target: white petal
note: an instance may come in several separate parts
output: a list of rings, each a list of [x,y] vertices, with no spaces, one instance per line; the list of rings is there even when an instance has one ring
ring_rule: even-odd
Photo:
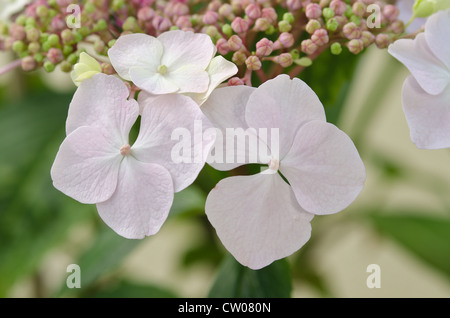
[[[279,158],[283,158],[291,146],[298,130],[306,123],[312,120],[320,120],[325,121],[325,114],[323,106],[317,96],[308,85],[298,78],[290,79],[289,75],[279,75],[275,79],[267,81],[263,84],[250,96],[246,110],[245,117],[249,126],[254,128],[279,129],[279,140],[272,140],[269,137],[269,148],[272,143],[279,146]],[[276,157],[275,150],[273,155]]]
[[[210,64],[206,70],[208,72],[210,81],[208,89],[205,93],[189,94],[185,94],[193,98],[201,106],[208,98],[213,91],[219,85],[227,79],[234,75],[238,72],[237,66],[233,63],[227,60],[221,56],[217,56],[211,60]]]
[[[259,269],[268,265],[274,261],[288,256],[298,250],[309,240],[311,232],[310,222],[314,216],[304,211],[298,204],[290,187],[278,174],[272,174],[266,175],[258,174],[250,176],[240,176],[227,178],[220,181],[207,197],[205,211],[210,222],[216,230],[218,236],[225,247],[240,263],[253,269]]]
[[[329,214],[341,211],[354,201],[363,188],[366,176],[364,165],[351,139],[334,125],[320,121],[313,121],[304,125],[298,132],[291,149],[284,159],[280,164],[280,172],[286,177],[292,188],[300,205],[308,212],[316,214]]]
[[[207,72],[203,69],[198,66],[194,65],[186,65],[177,69],[168,71],[168,72],[164,77],[169,81],[176,85],[180,89],[178,93],[184,93],[188,92],[197,93],[201,93],[205,92],[208,88],[209,84],[209,76]]]
[[[388,52],[406,66],[411,73],[415,78],[423,89],[429,93],[435,95],[440,94],[449,83],[450,73],[446,67],[432,52],[429,47],[424,34],[422,33],[417,35],[414,40],[408,39],[404,39],[398,40],[389,46]]]
[[[127,156],[122,163],[120,167],[118,186],[116,190],[109,200],[96,205],[100,216],[108,226],[120,235],[126,238],[133,239],[137,239],[156,234],[159,230],[166,219],[173,201],[173,185],[169,172],[161,166],[155,164],[139,162],[131,156]]]
[[[129,93],[128,89],[124,83],[116,77],[103,74],[96,74],[90,79],[85,80],[76,91],[69,107],[68,117],[66,123],[66,133],[69,134],[79,127],[86,126],[90,126],[99,128],[107,138],[113,140],[117,143],[119,147],[128,142],[128,135],[139,114],[139,106],[135,100],[127,100]]]
[[[130,73],[131,79],[135,85],[144,90],[152,94],[167,94],[176,92],[180,89],[175,83],[168,79],[168,77],[160,74],[160,73],[147,70],[143,68],[134,67],[130,69]]]
[[[258,131],[249,128],[245,120],[245,110],[249,97],[255,91],[255,87],[241,86],[236,86],[220,88],[216,89],[202,106],[201,109],[206,116],[218,130],[215,144],[213,148],[214,156],[210,156],[208,163],[217,170],[230,170],[247,163],[257,163],[264,159],[259,156],[259,151],[268,153],[267,146],[264,142],[259,149],[249,149],[249,140],[256,139],[259,146]],[[234,135],[241,135],[247,139],[240,139]],[[238,140],[245,140],[240,142]],[[233,144],[230,143],[234,140]]]
[[[216,52],[215,47],[210,37],[206,34],[189,32],[177,30],[162,33],[157,39],[161,42],[164,48],[164,53],[162,57],[161,64],[166,66],[171,69],[177,69],[185,65],[193,64],[200,67],[205,70]]]
[[[428,18],[425,28],[425,36],[430,49],[437,58],[450,70],[450,9],[445,11],[439,11]]]
[[[140,161],[160,164],[169,171],[173,179],[175,192],[181,191],[194,181],[205,164],[206,158],[215,140],[215,132],[209,120],[205,117],[196,103],[188,97],[176,94],[162,96],[153,100],[151,104],[145,105],[143,110],[139,135],[132,148],[135,156]],[[180,144],[184,145],[182,151],[177,151]]]
[[[118,148],[105,138],[99,129],[92,127],[80,127],[69,135],[61,145],[51,169],[51,175],[54,187],[67,195],[82,203],[91,204],[101,202],[110,198],[116,188],[119,170],[119,166],[122,159]]]
[[[144,34],[136,33],[119,37],[111,49],[108,50],[108,55],[113,67],[122,78],[126,80],[132,80],[129,73],[130,69],[134,67],[146,69],[150,71],[156,72],[159,65],[161,65],[161,59],[163,52],[163,47],[159,40],[151,36]]]
[[[402,102],[404,111],[410,130],[410,135],[412,140],[418,148],[427,149],[437,149],[450,147],[450,86],[439,95],[430,95],[423,90],[411,75],[405,81],[402,92]]]

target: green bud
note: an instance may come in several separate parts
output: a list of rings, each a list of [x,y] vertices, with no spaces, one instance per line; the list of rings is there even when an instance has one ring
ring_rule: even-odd
[[[125,1],[123,0],[113,0],[112,5],[112,9],[116,11],[120,9],[125,5]]]
[[[358,26],[362,25],[361,24],[361,21],[359,17],[355,15],[351,15],[349,19],[351,21],[349,22],[353,22]]]
[[[25,26],[27,18],[27,16],[23,14],[21,15],[20,15],[16,18],[15,23],[22,26]]]
[[[49,12],[49,17],[51,18],[55,17],[58,13],[59,12],[53,9],[50,9]]]
[[[52,48],[53,47],[51,43],[48,41],[47,41],[43,43],[42,46],[42,50],[45,52],[49,51],[51,47]]]
[[[36,13],[37,15],[40,19],[44,19],[48,17],[49,13],[49,11],[47,7],[43,5],[39,5],[36,9]]]
[[[328,20],[327,19],[326,25],[326,29],[333,32],[336,31],[339,25],[339,24],[337,20],[338,19],[332,18]]]
[[[270,26],[265,32],[265,34],[270,35],[274,34],[276,32],[276,28],[272,25],[270,25]]]
[[[19,57],[22,59],[30,55],[29,52],[25,51],[19,53]]]
[[[55,69],[55,65],[49,61],[46,61],[43,66],[45,70],[45,71],[49,72],[49,73],[54,71]]]
[[[74,49],[73,48],[71,45],[64,45],[64,46],[62,51],[65,56],[66,56],[72,53]]]
[[[91,33],[91,29],[90,31],[89,27],[85,26],[83,27],[81,27],[78,31],[78,33],[82,35],[83,38],[87,36]]]
[[[225,35],[230,36],[233,34],[233,31],[230,24],[224,24],[222,27],[222,31]]]
[[[67,57],[67,61],[73,65],[75,65],[78,61],[79,57],[77,53],[73,53],[71,54]]]
[[[342,47],[340,43],[337,42],[333,43],[330,47],[331,53],[334,55],[339,55],[342,51]]]
[[[47,33],[41,33],[40,36],[40,42],[43,43],[47,41],[49,37],[49,34]]]
[[[353,11],[352,6],[348,5],[347,4],[346,9],[345,14],[344,12],[345,17],[349,18],[353,15]]]
[[[94,25],[93,30],[97,32],[97,31],[101,31],[106,30],[108,26],[106,21],[103,19],[101,19]]]
[[[179,27],[175,26],[177,25],[172,25],[174,26],[171,26],[169,30],[171,31],[174,30],[179,30]]]
[[[278,27],[280,32],[288,32],[292,29],[292,25],[288,22],[283,20],[279,22],[278,23]]]
[[[37,54],[34,54],[34,58],[36,62],[41,63],[44,59],[44,58],[43,54],[39,53],[35,53]]]
[[[40,36],[40,32],[36,27],[35,29],[34,27],[27,30],[26,31],[27,40],[31,42],[35,42],[39,40]]]
[[[56,7],[57,5],[57,1],[55,0],[47,0],[48,5],[51,7]]]
[[[52,46],[57,46],[55,45],[59,44],[59,40],[60,40],[58,35],[54,34],[50,34],[52,35],[49,35],[47,42]]]
[[[327,7],[325,8],[323,8],[322,13],[323,17],[327,20],[332,18],[333,16],[334,18],[335,12],[331,8]]]
[[[12,46],[13,51],[19,54],[23,52],[26,48],[26,46],[24,42],[22,41],[15,41]]]
[[[63,72],[68,73],[72,71],[73,66],[70,62],[66,61],[62,61],[60,64],[60,68]]]
[[[108,42],[108,47],[110,47],[110,48],[116,43],[116,39],[113,39]]]
[[[39,52],[41,48],[41,46],[39,42],[31,42],[28,46],[28,52],[34,54]]]
[[[84,7],[84,12],[89,13],[94,13],[96,9],[95,5],[91,2],[87,2]]]
[[[298,65],[306,67],[311,66],[313,62],[312,61],[311,59],[307,57],[302,57],[304,58],[296,59],[295,58],[294,63]]]
[[[125,31],[130,31],[132,32],[137,30],[138,28],[138,26],[137,21],[135,17],[130,16],[130,17],[127,18],[123,24],[122,29]]]
[[[300,54],[299,50],[295,49],[294,49],[290,51],[291,57],[292,55],[293,60],[295,60],[299,59],[300,55]]]
[[[427,17],[434,13],[436,10],[436,0],[416,0],[413,6],[413,13],[414,17]]]
[[[295,19],[293,14],[291,12],[287,12],[283,14],[283,16],[282,20],[288,22],[290,24],[292,24],[293,23]]]

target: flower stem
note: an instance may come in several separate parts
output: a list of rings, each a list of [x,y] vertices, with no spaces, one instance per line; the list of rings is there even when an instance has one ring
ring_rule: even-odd
[[[21,59],[18,59],[0,68],[0,76],[20,66],[21,64]]]

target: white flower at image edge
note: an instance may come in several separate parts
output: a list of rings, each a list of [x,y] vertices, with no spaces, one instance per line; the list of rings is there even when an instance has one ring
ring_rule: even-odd
[[[366,176],[364,165],[351,139],[334,125],[326,122],[324,108],[315,93],[302,81],[296,78],[292,80],[286,75],[280,75],[274,79],[267,81],[258,88],[243,86],[217,88],[202,107],[202,110],[215,126],[224,133],[229,128],[255,129],[268,128],[276,128],[279,132],[279,144],[272,140],[262,144],[275,146],[278,150],[267,149],[268,158],[260,158],[259,163],[268,164],[269,169],[256,175],[231,177],[221,180],[207,197],[205,210],[208,218],[224,246],[240,263],[253,269],[259,269],[268,265],[274,261],[290,255],[299,249],[309,240],[311,233],[310,222],[314,216],[335,213],[341,211],[354,201],[363,188]],[[240,164],[212,163],[213,167],[223,170],[233,169]],[[216,146],[220,147],[220,140],[216,139]],[[279,172],[283,175],[289,183],[285,182]],[[237,153],[239,149],[232,149]]]
[[[134,144],[130,145],[129,134],[139,115],[139,105],[134,99],[128,100],[129,91],[123,81],[113,76],[98,73],[90,79],[83,81],[77,90],[70,105],[66,126],[67,136],[61,145],[51,170],[51,176],[55,187],[65,194],[85,204],[96,204],[99,214],[106,224],[119,234],[127,238],[137,239],[157,233],[167,217],[171,207],[174,193],[182,190],[193,183],[205,162],[175,163],[171,160],[171,151],[175,144],[170,135],[175,128],[183,127],[192,131],[195,121],[202,120],[203,128],[211,127],[208,120],[201,112],[197,104],[187,97],[178,95],[162,96],[146,106],[141,118],[139,134]],[[204,158],[215,141],[214,130],[212,134],[205,133],[204,140],[194,141],[193,148],[202,152]]]
[[[155,95],[174,93],[185,94],[194,99],[198,104],[202,104],[216,87],[225,80],[238,72],[237,66],[220,56],[214,57],[216,53],[216,48],[209,36],[205,34],[176,30],[161,33],[157,38],[144,34],[132,34],[121,36],[107,53],[114,68],[123,79],[131,81],[138,87],[143,90],[142,94],[148,97]]]
[[[4,21],[4,22],[8,21],[11,17],[13,15],[19,12],[25,8],[31,1],[32,0],[0,0],[0,21]]]
[[[425,32],[417,35],[415,39],[399,39],[389,46],[388,52],[405,65],[411,73],[405,81],[402,91],[402,101],[404,113],[410,129],[411,138],[418,148],[429,149],[450,148],[450,16],[450,9],[433,14],[428,19],[425,26]]]

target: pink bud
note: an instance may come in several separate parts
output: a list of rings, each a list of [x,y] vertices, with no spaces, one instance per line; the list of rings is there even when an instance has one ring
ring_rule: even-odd
[[[319,29],[315,31],[311,37],[311,39],[316,45],[321,46],[329,42],[329,38],[327,30],[323,29]]]
[[[389,4],[383,7],[383,16],[389,20],[390,21],[395,21],[398,17],[399,13],[399,9],[394,5],[389,5]]]
[[[301,9],[302,5],[302,1],[300,0],[287,0],[286,3],[287,6],[290,11],[295,11]]]
[[[274,45],[272,41],[271,41],[266,38],[264,38],[262,39],[256,43],[256,55],[261,57],[265,56],[269,56],[272,53]]]
[[[208,25],[216,23],[218,19],[218,13],[213,11],[207,11],[204,15],[202,20],[205,25]]]
[[[320,20],[312,19],[310,20],[309,20],[305,27],[305,30],[310,34],[314,33],[314,31],[320,28],[321,28],[321,23],[318,21]]]
[[[343,32],[346,38],[350,40],[355,39],[359,39],[361,36],[361,31],[359,27],[353,22],[348,22],[350,23],[345,24],[343,28]]]
[[[347,4],[340,0],[332,0],[330,4],[330,8],[334,11],[336,15],[342,15],[346,12],[347,8]]]
[[[56,48],[50,48],[47,54],[47,58],[51,63],[56,64],[57,64],[63,60],[63,55],[61,50]]]
[[[217,41],[216,46],[217,50],[219,54],[224,55],[226,55],[228,52],[229,54],[230,48],[228,42],[228,41],[223,38],[221,38]]]
[[[258,4],[252,3],[250,3],[245,9],[245,13],[249,18],[254,20],[258,19],[261,15],[262,13],[260,8]]]
[[[31,71],[35,69],[36,67],[36,62],[34,58],[30,56],[26,56],[28,57],[24,57],[21,61],[21,66],[24,71]]]
[[[254,71],[261,69],[262,64],[258,57],[253,55],[251,56],[250,56],[246,59],[245,63],[247,67],[247,69]]]
[[[367,31],[362,31],[361,40],[362,40],[365,47],[367,47],[371,45],[375,40],[375,37],[371,32]]]
[[[66,23],[64,19],[63,19],[61,15],[56,15],[51,21],[50,26],[50,30],[55,31],[60,31],[66,28]]]
[[[219,15],[226,18],[233,14],[232,6],[229,4],[223,4],[219,9],[218,11]]]
[[[245,53],[241,51],[238,51],[234,53],[232,57],[232,62],[239,66],[245,63],[246,59],[247,58]]]
[[[287,48],[293,46],[295,41],[293,35],[287,32],[282,32],[284,33],[281,33],[278,39],[275,43],[274,45],[274,49]]]
[[[10,27],[9,31],[9,35],[15,40],[24,40],[26,37],[26,32],[24,27],[20,25],[16,24],[12,24]]]
[[[313,54],[318,48],[318,46],[310,39],[306,39],[301,42],[301,50],[305,53],[309,55]]]
[[[381,33],[377,35],[375,39],[375,44],[376,42],[377,47],[381,49],[386,48],[388,47],[390,43],[390,39],[388,35],[383,33]]]
[[[217,13],[217,11],[220,7],[221,5],[221,1],[217,0],[212,0],[214,1],[210,1],[210,3],[208,5],[208,10],[212,11],[216,11]]]
[[[140,9],[139,10],[137,16],[139,21],[147,22],[151,20],[153,17],[155,13],[153,9],[149,7],[144,7]]]
[[[403,33],[405,28],[404,25],[403,21],[399,20],[397,20],[391,23],[391,27],[392,31],[396,34],[400,34]]]
[[[275,57],[274,60],[277,63],[281,66],[285,68],[291,66],[293,62],[293,59],[291,54],[287,53],[283,53],[278,56]]]
[[[271,25],[271,23],[265,18],[258,18],[255,22],[255,23],[254,27],[256,31],[265,31],[269,29]]]
[[[182,29],[187,28],[191,28],[192,26],[191,20],[190,20],[189,16],[181,16],[177,18],[176,21],[175,25],[179,28]]]
[[[236,35],[232,35],[229,39],[228,42],[229,48],[231,51],[235,51],[239,50],[242,46],[243,43],[241,38],[240,37]]]
[[[190,10],[187,4],[180,2],[178,2],[174,4],[173,9],[173,14],[176,16],[181,16],[188,15]]]
[[[238,33],[242,33],[247,32],[249,28],[249,24],[248,21],[245,20],[240,17],[236,17],[231,24],[231,26],[234,32]]]
[[[307,18],[312,19],[317,19],[321,17],[322,13],[322,9],[319,4],[313,3],[311,3],[307,5],[306,10],[306,14]]]
[[[347,46],[350,52],[354,54],[357,54],[361,52],[364,48],[364,44],[362,40],[358,39],[351,39],[347,44]]]
[[[244,85],[244,81],[241,79],[237,77],[232,77],[228,82],[228,86],[233,86]]]
[[[270,7],[268,7],[262,9],[261,17],[265,18],[272,24],[273,24],[277,21],[278,17],[278,16],[274,8]]]

